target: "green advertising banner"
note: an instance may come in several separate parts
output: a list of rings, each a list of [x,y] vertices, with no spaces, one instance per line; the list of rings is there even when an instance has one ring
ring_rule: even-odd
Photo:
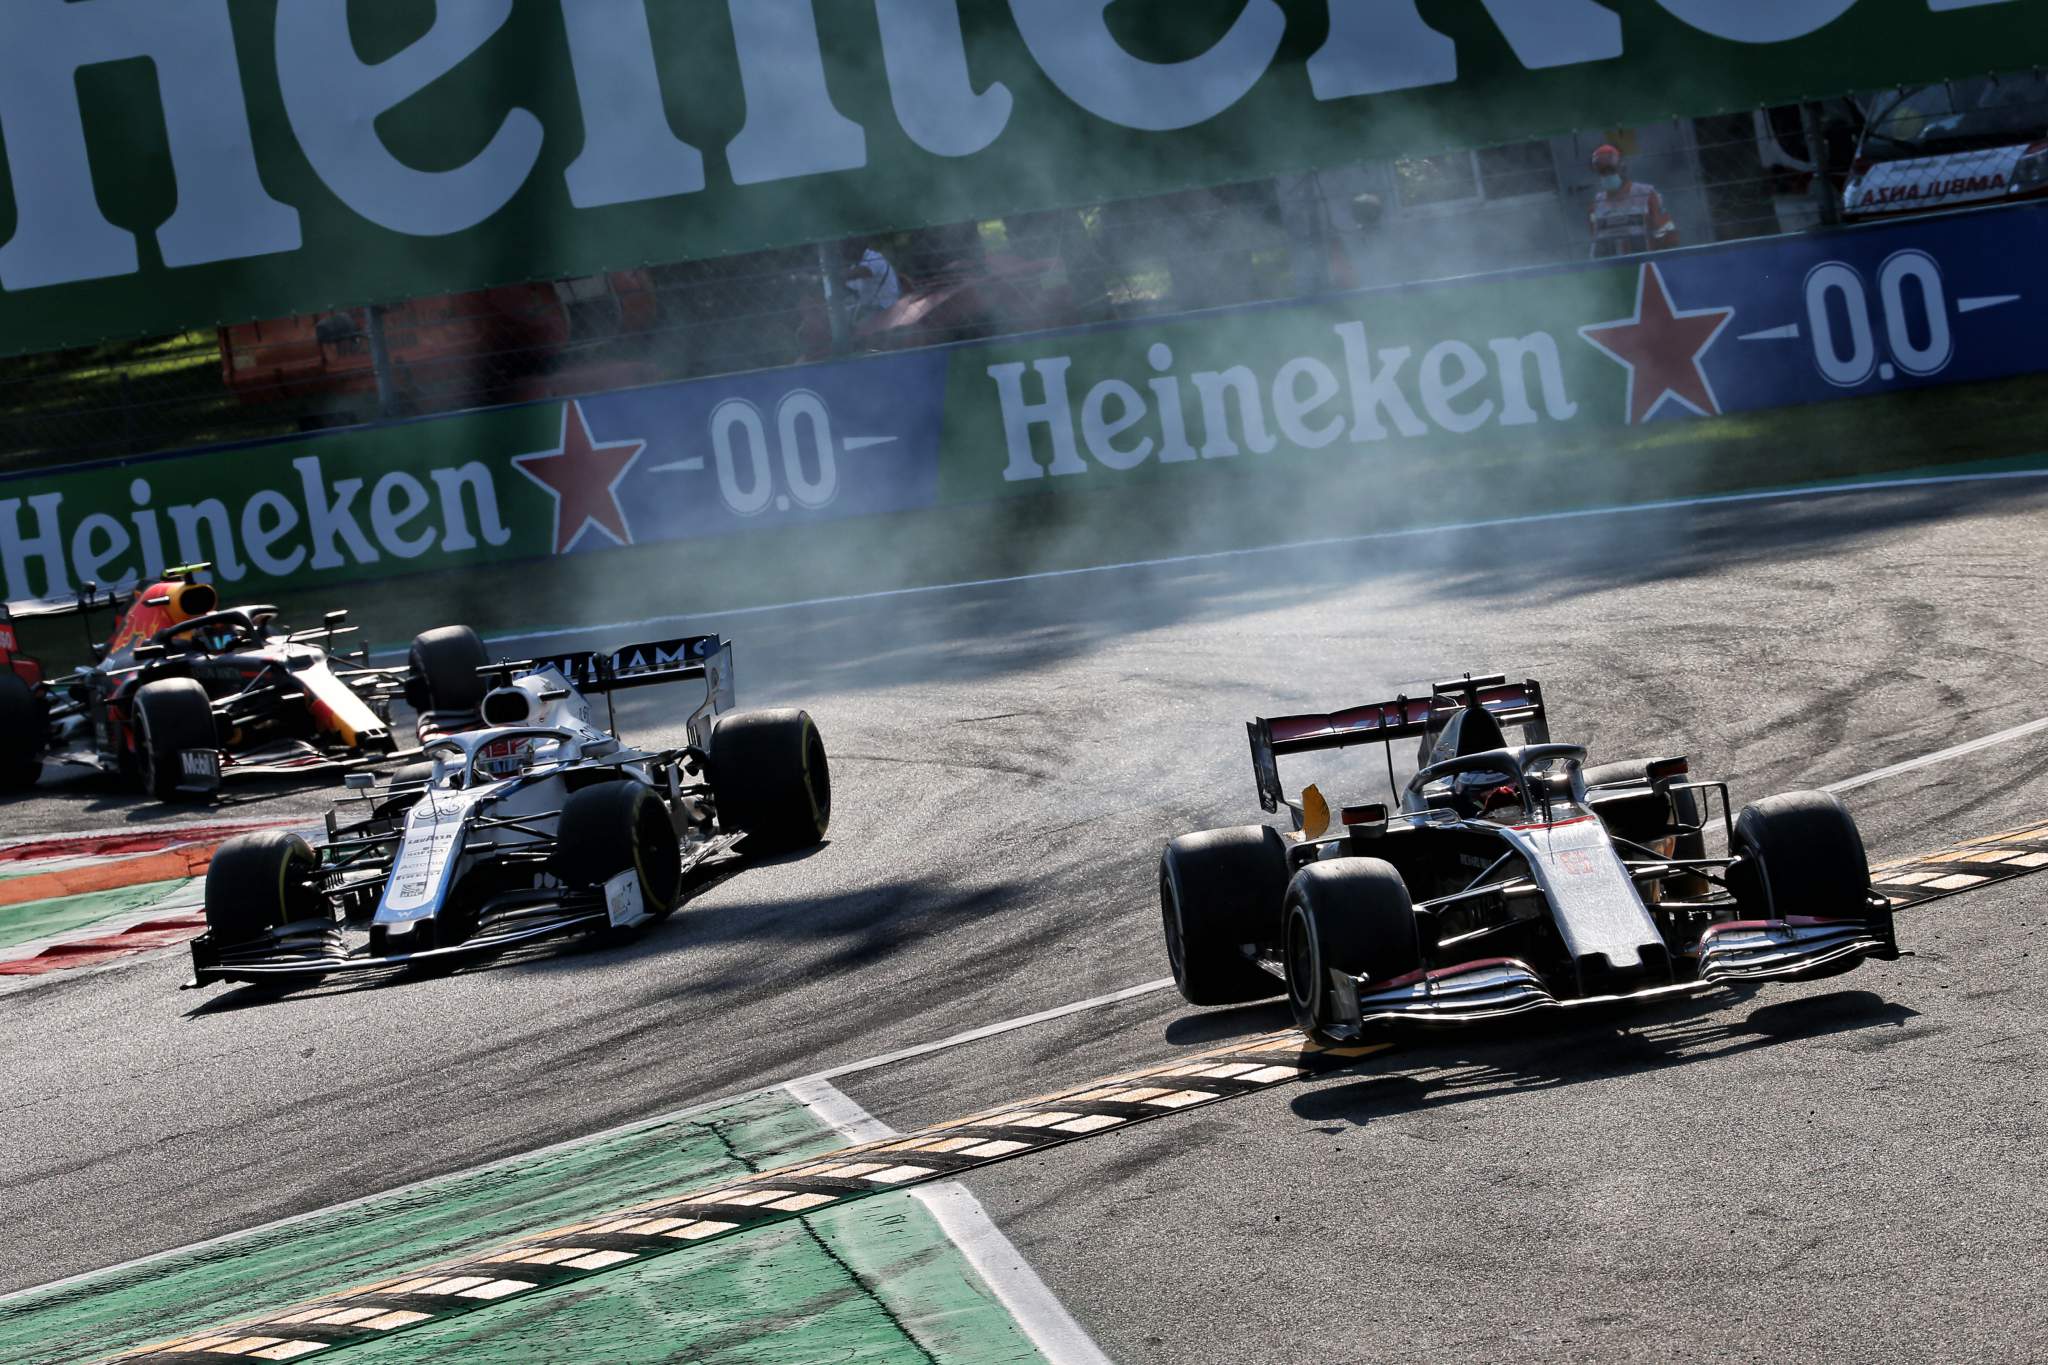
[[[2048,0],[728,0],[8,0],[0,15],[0,352],[17,353],[86,342],[1136,196],[1354,161],[1649,121],[2048,63]]]
[[[1579,339],[1577,326],[1630,316],[1639,272],[1608,269],[1551,273],[1342,297],[1315,304],[1181,318],[956,351],[949,383],[942,499],[955,500],[1085,490],[1137,479],[1212,477],[1223,471],[1295,480],[1349,466],[1355,479],[1479,443],[1523,443],[1565,424],[1623,425],[1628,372]]]
[[[548,555],[552,546],[555,506],[542,485],[521,476],[507,457],[554,447],[560,405],[486,412],[453,419],[331,434],[260,446],[198,451],[181,456],[74,470],[0,486],[0,591],[13,598],[65,596],[89,583],[117,587],[152,581],[166,565],[202,560],[213,563],[215,579],[242,601],[250,588],[351,581]]]
[[[942,542],[976,520],[959,509],[1034,495],[1118,493],[1234,517],[1252,506],[1388,503],[1389,517],[1412,515],[1417,488],[1463,515],[1505,515],[1531,500],[1586,506],[1616,495],[1597,465],[1657,497],[1702,478],[1683,464],[1716,458],[1687,428],[1698,419],[1770,413],[1857,397],[1902,402],[1927,389],[2048,373],[2048,340],[2034,302],[2048,296],[2047,203],[1322,298],[1186,315],[641,388],[397,424],[0,479],[0,601],[67,596],[87,583],[131,585],[174,563],[207,560],[234,600],[255,592],[817,527],[904,512]],[[1857,476],[1897,458],[1865,453],[1877,418],[1834,407],[1824,450],[1772,439],[1764,463],[1707,480],[1725,489]],[[656,576],[634,588],[673,601],[689,586]],[[1904,456],[1939,444],[1909,433]]]

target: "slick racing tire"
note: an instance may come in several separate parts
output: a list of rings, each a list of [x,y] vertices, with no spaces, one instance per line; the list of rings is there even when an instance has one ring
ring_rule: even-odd
[[[792,709],[737,713],[718,718],[711,737],[710,777],[720,825],[728,831],[746,833],[746,853],[776,853],[812,846],[823,840],[829,826],[832,794],[828,760],[822,739],[808,712]]]
[[[1160,894],[1165,946],[1176,987],[1189,1003],[1200,1006],[1229,1005],[1270,998],[1279,993],[1279,984],[1246,950],[1274,943],[1288,874],[1286,850],[1279,832],[1267,826],[1244,826],[1180,836],[1167,846],[1160,863]]]
[[[1297,1026],[1318,1042],[1336,1041],[1335,1028],[1348,1022],[1340,1017],[1329,985],[1329,972],[1336,971],[1375,982],[1410,974],[1424,965],[1413,902],[1402,878],[1392,865],[1376,858],[1348,858],[1310,864],[1294,876],[1285,895],[1285,951],[1289,998]]]
[[[488,688],[479,671],[491,661],[477,633],[468,626],[458,625],[429,630],[415,637],[409,651],[409,673],[406,685],[406,700],[418,712],[475,712],[481,705]]]
[[[10,670],[0,671],[0,794],[23,791],[33,786],[40,776],[48,722],[42,700],[26,681]]]
[[[210,699],[201,683],[188,678],[168,678],[145,683],[137,692],[133,704],[137,773],[145,794],[158,801],[205,801],[213,792],[196,793],[179,790],[183,777],[180,755],[192,749],[218,750],[219,739]]]
[[[601,891],[612,878],[629,871],[637,875],[644,909],[656,920],[667,917],[680,901],[683,887],[680,840],[665,804],[648,786],[634,779],[609,781],[576,791],[568,798],[560,817],[553,872],[569,889]]]
[[[1648,828],[1634,827],[1634,822],[1625,819],[1610,826],[1611,833],[1643,844],[1658,836],[1655,831],[1676,824],[1695,826],[1702,825],[1696,791],[1672,792],[1669,811],[1658,812],[1657,818],[1647,822]],[[1593,766],[1583,770],[1583,778],[1588,788],[1610,784],[1646,782],[1647,759],[1636,759]],[[1711,892],[1711,884],[1700,876],[1680,876],[1669,879],[1665,884],[1670,893],[1687,900],[1703,898]],[[1707,855],[1703,828],[1700,832],[1677,834],[1672,856],[1678,859],[1700,859]]]
[[[1789,915],[1868,920],[1888,946],[1894,944],[1892,912],[1872,909],[1867,855],[1854,820],[1837,796],[1821,792],[1797,792],[1768,797],[1743,808],[1736,819],[1733,851],[1743,860],[1731,870],[1730,882],[1745,918],[1780,919]]]
[[[229,838],[214,854],[205,879],[204,906],[205,920],[217,946],[232,946],[257,941],[281,926],[326,917],[324,898],[312,882],[318,868],[318,856],[304,837],[285,831],[264,831]]]

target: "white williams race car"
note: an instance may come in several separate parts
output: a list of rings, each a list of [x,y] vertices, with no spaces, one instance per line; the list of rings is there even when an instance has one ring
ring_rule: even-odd
[[[380,786],[366,773],[346,779],[363,818],[347,825],[330,812],[327,843],[318,848],[297,835],[272,830],[229,840],[214,857],[205,886],[206,931],[192,945],[196,985],[225,980],[306,979],[354,969],[430,964],[568,932],[631,928],[666,916],[680,904],[693,871],[728,852],[770,853],[818,844],[828,827],[831,796],[826,750],[808,713],[796,710],[733,713],[732,647],[717,637],[672,640],[527,662],[490,664],[473,631],[456,626],[422,635],[412,651],[424,692],[422,759]],[[650,753],[623,744],[610,720],[610,694],[623,688],[702,679],[704,699],[687,717],[687,747]],[[606,698],[601,718],[590,699]]]

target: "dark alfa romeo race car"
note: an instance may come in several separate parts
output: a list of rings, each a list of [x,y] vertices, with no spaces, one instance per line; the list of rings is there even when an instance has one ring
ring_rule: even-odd
[[[304,775],[397,750],[389,724],[391,701],[403,691],[404,671],[376,669],[334,653],[335,640],[347,632],[345,611],[329,613],[318,628],[294,632],[282,628],[274,606],[221,609],[216,587],[198,578],[207,565],[170,569],[161,582],[125,595],[88,590],[76,598],[0,605],[0,793],[26,790],[50,763],[96,768],[123,778],[158,800],[205,800],[217,793],[225,777]],[[17,647],[14,620],[79,615],[87,621],[102,608],[116,613],[117,627],[107,643],[89,642],[94,662],[72,675],[50,678]]]
[[[1159,871],[1165,939],[1175,981],[1191,1004],[1218,1005],[1269,998],[1284,985],[1300,1027],[1322,1041],[1355,1040],[1368,1025],[1400,1020],[1467,1022],[1535,1010],[1657,998],[1750,981],[1815,979],[1898,954],[1889,904],[1872,892],[1863,844],[1851,816],[1833,795],[1805,791],[1763,799],[1730,818],[1726,783],[1689,780],[1687,759],[1676,757],[1586,767],[1584,747],[1550,743],[1540,685],[1496,676],[1437,683],[1430,694],[1324,714],[1253,720],[1249,728],[1259,795],[1266,811],[1291,810],[1294,833],[1259,825],[1181,836],[1168,845]],[[1398,790],[1398,809],[1379,804],[1332,809],[1315,786],[1289,801],[1278,777],[1279,756],[1383,743],[1392,784],[1394,742],[1420,739],[1419,770]],[[1728,855],[1706,857],[1702,811],[1718,797]]]
[[[492,664],[472,631],[454,626],[420,636],[411,652],[426,736],[421,759],[380,785],[370,772],[348,774],[350,821],[330,811],[327,840],[318,848],[295,834],[271,830],[228,840],[214,856],[205,885],[206,930],[192,944],[195,986],[217,981],[302,980],[359,969],[430,965],[555,935],[637,927],[675,911],[697,867],[731,852],[775,853],[820,843],[830,822],[831,786],[825,747],[808,713],[796,709],[734,713],[731,645],[714,636],[642,644],[611,652]],[[687,717],[685,747],[649,752],[626,745],[590,701],[627,688],[703,679],[704,699]]]

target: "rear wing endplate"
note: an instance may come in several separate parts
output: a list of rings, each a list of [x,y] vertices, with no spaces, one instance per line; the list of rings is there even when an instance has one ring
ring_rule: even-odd
[[[1402,697],[1330,713],[1257,718],[1247,726],[1261,807],[1275,813],[1288,802],[1278,774],[1277,759],[1282,754],[1322,751],[1423,736],[1433,718],[1448,709],[1476,702],[1503,724],[1520,723],[1535,726],[1535,742],[1548,742],[1546,714],[1539,683],[1535,679],[1510,684],[1504,675],[1461,678],[1435,684],[1429,697]]]

